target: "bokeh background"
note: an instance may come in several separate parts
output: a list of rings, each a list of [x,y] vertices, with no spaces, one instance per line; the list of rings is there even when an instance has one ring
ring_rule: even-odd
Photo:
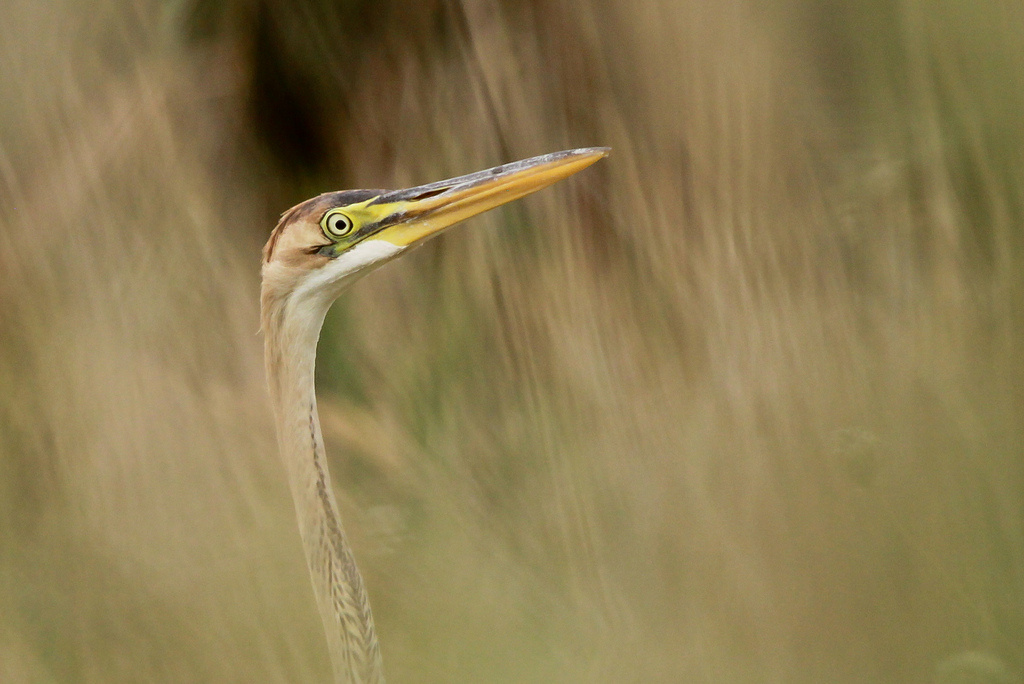
[[[265,395],[258,319],[259,251],[280,212],[311,195],[344,187],[406,187],[572,146],[611,145],[613,156],[569,181],[476,220],[361,281],[331,311],[320,346],[318,389],[336,493],[372,598],[390,682],[1021,682],[1024,658],[1024,4],[946,0],[92,0],[3,0],[0,12],[0,682],[323,682],[330,672]]]

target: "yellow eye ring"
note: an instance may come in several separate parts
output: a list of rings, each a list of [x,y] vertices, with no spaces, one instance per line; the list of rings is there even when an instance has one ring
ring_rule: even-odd
[[[325,235],[331,239],[336,239],[344,237],[353,231],[353,220],[345,214],[339,209],[332,209],[325,214],[320,222],[321,227]]]

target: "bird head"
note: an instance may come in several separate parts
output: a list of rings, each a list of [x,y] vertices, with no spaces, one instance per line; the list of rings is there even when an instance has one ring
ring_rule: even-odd
[[[402,190],[353,190],[327,193],[306,201],[285,212],[266,244],[263,254],[263,306],[265,314],[271,305],[300,304],[305,308],[324,311],[347,284],[440,233],[457,222],[534,192],[585,168],[608,154],[608,148],[587,148],[548,154],[459,177]]]

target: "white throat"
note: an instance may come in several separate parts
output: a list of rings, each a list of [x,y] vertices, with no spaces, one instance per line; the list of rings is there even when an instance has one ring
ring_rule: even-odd
[[[367,239],[332,260],[321,268],[306,275],[280,304],[273,329],[266,332],[279,338],[280,346],[287,346],[297,357],[280,359],[287,365],[307,366],[311,373],[318,338],[327,311],[342,291],[356,280],[399,255],[406,248],[381,240]]]
[[[298,301],[327,297],[327,307],[335,299],[344,286],[354,281],[356,276],[363,275],[396,257],[404,248],[383,240],[367,239],[331,260],[328,264],[308,275],[296,288],[292,296]]]

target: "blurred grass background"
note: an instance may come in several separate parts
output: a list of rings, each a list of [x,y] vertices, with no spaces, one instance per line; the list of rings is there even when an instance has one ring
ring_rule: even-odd
[[[390,682],[1019,682],[1024,666],[1024,13],[1021,3],[906,0],[815,1],[400,0],[6,0],[0,7],[0,481],[0,682],[293,682],[326,680],[329,668],[265,398],[257,309],[259,250],[280,211],[318,192],[353,187],[405,187],[567,147],[612,145],[613,157],[558,187],[482,217],[359,283],[334,306],[320,346],[321,413],[344,517],[372,597]]]

